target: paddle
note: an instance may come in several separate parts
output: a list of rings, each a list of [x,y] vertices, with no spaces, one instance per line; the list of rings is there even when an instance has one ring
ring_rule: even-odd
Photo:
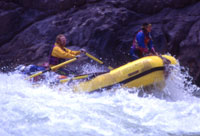
[[[40,75],[46,72],[53,70],[55,70],[65,65],[75,61],[76,60],[78,59],[76,58],[71,59],[69,60],[54,66],[47,69],[48,70],[41,71],[37,73],[30,76],[28,77],[31,78],[32,78]]]
[[[63,83],[73,80],[75,80],[87,78],[93,76],[97,76],[108,72],[98,72],[96,73],[92,73],[81,75],[76,76],[72,78],[69,78],[58,81],[61,83]]]
[[[103,62],[90,54],[86,52],[85,55],[92,59],[101,64],[105,64]],[[112,70],[114,69],[110,66],[108,66],[109,71],[110,70]]]

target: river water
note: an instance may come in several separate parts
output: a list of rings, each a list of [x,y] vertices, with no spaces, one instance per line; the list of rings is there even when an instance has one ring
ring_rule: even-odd
[[[200,99],[192,95],[192,92],[198,88],[185,80],[188,76],[187,72],[183,73],[180,71],[180,67],[176,67],[166,82],[166,86],[161,93],[155,90],[152,94],[146,94],[140,95],[142,88],[138,89],[135,88],[129,89],[117,87],[101,92],[96,92],[91,94],[85,93],[73,93],[69,85],[60,85],[56,87],[50,87],[46,84],[42,84],[41,86],[32,86],[30,82],[24,80],[24,76],[15,71],[16,72],[4,73],[0,73],[0,136],[200,136]],[[99,70],[96,68],[88,69],[88,67],[84,68],[90,71]]]

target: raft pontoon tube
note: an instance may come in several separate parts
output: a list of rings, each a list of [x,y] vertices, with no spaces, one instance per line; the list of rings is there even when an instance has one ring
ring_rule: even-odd
[[[107,73],[98,76],[90,80],[81,82],[73,87],[74,91],[77,92],[81,91],[86,92],[92,92],[100,89],[107,88],[111,87],[117,84],[119,84],[123,87],[127,87],[128,88],[144,86],[150,85],[156,83],[165,81],[165,72],[164,74],[165,67],[165,63],[164,59],[169,61],[171,65],[172,64],[177,64],[176,60],[174,57],[166,55],[161,55],[163,56],[150,56],[144,57],[142,58],[126,64],[118,68],[114,69]]]

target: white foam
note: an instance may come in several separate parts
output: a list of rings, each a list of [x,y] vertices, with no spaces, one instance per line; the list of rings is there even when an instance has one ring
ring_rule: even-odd
[[[44,82],[41,86],[33,87],[29,81],[24,80],[24,76],[17,73],[17,72],[5,74],[0,73],[0,133],[5,136],[18,135],[41,136],[45,135],[52,136],[58,135],[62,136],[67,135],[74,135],[78,136],[89,135],[102,136],[100,135],[111,136],[118,136],[137,135],[141,136],[152,135],[184,135],[199,134],[200,132],[200,99],[191,95],[195,88],[189,81],[187,87],[185,87],[185,79],[188,75],[187,73],[183,73],[180,71],[180,67],[177,66],[167,81],[164,91],[171,99],[160,98],[153,95],[147,95],[144,97],[138,97],[140,89],[133,88],[131,89],[121,88],[117,86],[109,90],[106,90],[100,93],[96,92],[91,94],[83,93],[73,93],[70,87],[66,84],[54,87],[50,87]],[[101,71],[101,69],[95,68],[88,70],[86,65],[86,72],[90,72]]]

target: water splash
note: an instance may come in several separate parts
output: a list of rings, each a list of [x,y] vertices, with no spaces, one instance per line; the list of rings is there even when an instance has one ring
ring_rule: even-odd
[[[187,82],[188,73],[181,70],[182,68],[177,66],[169,77],[163,92],[171,98],[169,99],[161,98],[154,95],[147,95],[144,97],[139,97],[139,92],[142,88],[139,89],[135,88],[128,89],[117,86],[109,90],[105,90],[101,93],[97,92],[91,94],[83,93],[73,93],[71,88],[66,84],[50,87],[44,82],[39,86],[33,87],[29,81],[24,80],[25,77],[17,72],[7,73],[0,73],[0,135],[7,136],[14,136],[18,135],[23,136],[42,136],[44,135],[53,136],[57,135],[62,136],[68,135],[85,136],[93,135],[98,136],[125,136],[129,135],[146,136],[156,136],[187,135],[192,136],[200,134],[200,99],[192,95],[192,93],[196,87],[189,82]],[[87,65],[82,69],[86,68],[86,72],[94,72],[103,70],[96,67],[89,69]]]

